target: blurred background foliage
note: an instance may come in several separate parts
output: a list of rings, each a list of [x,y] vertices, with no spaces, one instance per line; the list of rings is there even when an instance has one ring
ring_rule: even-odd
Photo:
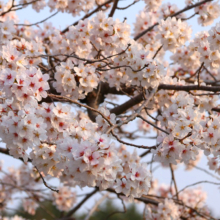
[[[127,209],[125,213],[123,213],[124,211],[122,206],[118,207],[118,205],[114,204],[114,201],[110,200],[105,200],[107,201],[100,205],[89,219],[90,220],[142,220],[143,218],[143,214],[138,211],[136,206],[135,204],[131,204],[125,207]],[[65,215],[65,213],[60,211],[53,205],[51,201],[45,201],[47,202],[42,202],[36,211],[35,215],[29,215],[28,213],[24,211],[23,207],[20,205],[16,210],[6,214],[8,216],[12,216],[17,215],[24,218],[32,220],[41,220],[43,219],[48,220],[52,220],[56,219],[54,217],[58,219]],[[83,213],[79,213],[75,215],[70,219],[72,220],[84,220],[87,214],[86,212]]]

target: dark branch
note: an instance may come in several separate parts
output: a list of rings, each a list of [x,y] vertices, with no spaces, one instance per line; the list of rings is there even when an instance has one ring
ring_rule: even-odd
[[[114,3],[112,7],[111,11],[109,15],[109,17],[113,17],[114,14],[117,8],[117,7],[119,0],[114,0]]]
[[[20,26],[32,26],[37,25],[44,22],[54,16],[58,13],[58,11],[48,17],[38,22],[31,24],[15,24],[13,25]]]
[[[68,212],[66,216],[64,217],[69,217],[73,215],[85,202],[97,192],[100,190],[97,188],[95,188],[92,192],[85,197],[78,205]]]

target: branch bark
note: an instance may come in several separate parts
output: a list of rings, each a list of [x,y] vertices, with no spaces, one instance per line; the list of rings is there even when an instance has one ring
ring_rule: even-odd
[[[216,92],[220,91],[220,86],[208,86],[190,85],[173,85],[161,84],[158,86],[158,90],[169,90],[180,91],[184,91],[188,92],[192,90],[208,91],[212,92]],[[123,104],[112,109],[111,110],[110,112],[115,114],[118,115],[119,115],[125,112],[130,108],[138,104],[144,100],[144,98],[142,94],[140,94],[138,95],[124,103]],[[212,110],[218,111],[217,107]]]
[[[78,205],[68,212],[66,216],[64,218],[72,216],[86,201],[96,193],[99,189],[97,188],[95,188],[92,192],[85,197]]]
[[[117,7],[119,0],[114,0],[114,3],[112,7],[111,11],[109,15],[109,17],[113,17],[114,14],[117,8]]]
[[[95,9],[89,13],[85,15],[85,16],[80,19],[80,20],[84,20],[89,17],[92,16],[92,15],[100,10],[101,10],[101,8],[107,4],[111,3],[113,0],[109,0],[104,3],[100,5]],[[69,27],[77,25],[79,21],[76,21],[76,22],[64,29],[61,33],[63,34],[67,32],[68,30],[69,32]]]

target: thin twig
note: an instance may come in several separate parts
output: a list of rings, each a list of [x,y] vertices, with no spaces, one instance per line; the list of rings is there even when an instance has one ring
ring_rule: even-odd
[[[198,71],[198,77],[197,78],[198,86],[200,86],[200,74],[204,65],[204,62],[203,62]]]
[[[96,109],[78,102],[64,96],[56,95],[52,94],[48,94],[48,96],[56,100],[64,100],[64,101],[76,104],[80,106],[88,109],[98,113],[99,114],[109,123],[109,125],[113,126],[112,122],[102,113]]]
[[[162,49],[163,45],[161,45],[157,50],[152,59],[155,59],[157,55],[160,51]]]
[[[186,186],[182,189],[179,191],[178,190],[178,194],[183,191],[188,188],[202,183],[206,183],[216,185],[220,185],[220,183],[219,183],[208,181],[204,180],[206,181],[199,181],[195,183],[191,184],[190,184]],[[176,196],[177,194],[176,192],[176,195],[173,196]]]
[[[150,94],[147,100],[145,100],[143,104],[142,103],[141,107],[138,108],[136,112],[126,119],[127,120],[122,121],[119,123],[111,127],[107,132],[107,134],[114,130],[115,128],[120,127],[125,124],[126,124],[131,121],[133,120],[139,115],[143,108],[147,106],[147,105],[151,100],[155,94],[157,90],[157,87],[153,89]]]
[[[204,172],[209,175],[212,176],[212,177],[218,179],[216,180],[220,180],[220,178],[218,176],[214,175],[210,172],[205,169],[202,168],[194,165],[192,164],[187,164],[190,165],[194,168]]]
[[[139,2],[139,0],[135,0],[134,2],[124,7],[117,7],[118,10],[124,10]]]
[[[216,83],[218,81],[214,75],[204,66],[204,68],[207,72],[214,80]]]
[[[150,153],[151,153],[151,149],[148,150],[144,152],[140,155],[139,156],[139,157],[143,157]]]
[[[60,191],[58,190],[54,189],[49,186],[48,186],[47,182],[46,182],[38,168],[35,166],[35,167],[37,170],[42,180],[44,185],[51,190],[58,193]]]
[[[89,220],[92,215],[96,210],[101,203],[106,199],[107,196],[108,198],[109,193],[107,193],[97,201],[96,200],[95,204],[90,211],[89,211],[84,220]]]
[[[119,0],[114,0],[114,1],[111,11],[109,15],[109,17],[113,17],[114,14],[117,8],[117,7]]]
[[[170,164],[170,168],[171,172],[172,180],[173,181],[176,193],[176,195],[175,195],[179,201],[179,194],[176,181],[173,168],[172,165],[173,164]]]
[[[199,13],[194,13],[194,14],[187,18],[181,18],[182,21],[184,21],[188,20],[192,18]]]
[[[0,16],[3,16],[8,13],[12,11],[15,11],[20,10],[25,8],[22,6],[28,5],[36,2],[40,0],[35,0],[31,2],[29,2],[22,4],[14,5],[15,0],[12,0],[12,4],[10,8],[6,11],[1,13]],[[18,7],[21,6],[23,7],[17,8],[15,7]],[[13,9],[14,8],[16,9]]]
[[[20,26],[32,26],[37,25],[44,22],[57,14],[59,11],[56,12],[48,17],[38,22],[31,24],[15,24],[13,25]]]
[[[140,118],[141,118],[141,119],[155,128],[167,134],[168,136],[169,134],[170,133],[166,131],[152,123],[146,119],[144,118],[140,115],[136,116]]]
[[[87,195],[80,203],[67,213],[65,217],[69,217],[73,215],[85,202],[97,192],[100,190],[97,188],[95,188],[92,192]]]
[[[126,142],[122,140],[115,134],[113,130],[112,129],[111,133],[117,140],[118,141],[123,144],[131,146],[142,149],[156,149],[156,146],[152,146],[148,147],[150,146],[138,145]]]

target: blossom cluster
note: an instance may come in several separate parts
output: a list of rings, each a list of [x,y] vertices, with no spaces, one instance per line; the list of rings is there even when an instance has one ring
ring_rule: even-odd
[[[66,211],[70,210],[73,206],[73,205],[76,201],[76,195],[74,191],[73,193],[69,187],[61,187],[58,189],[59,191],[58,193],[54,192],[53,195],[54,201],[54,205],[61,211]]]
[[[178,21],[174,16],[173,18],[169,17],[165,20],[161,20],[159,25],[158,28],[158,33],[157,38],[160,39],[164,49],[167,50],[171,50],[169,51],[175,52],[177,48],[185,44],[185,42],[189,40],[191,35],[192,30],[191,29],[186,22],[182,22],[179,18]]]
[[[208,31],[204,31],[196,34],[196,36],[194,40],[190,42],[188,46],[183,48],[179,48],[177,51],[171,58],[173,61],[181,65],[182,68],[185,68],[186,72],[188,70],[195,70],[200,66],[203,61],[207,68],[208,66],[210,70],[210,71],[214,69],[215,70],[219,68],[220,64],[219,59],[220,61],[220,36],[219,31],[220,23],[218,23]]]
[[[205,215],[209,215],[209,211],[205,204],[205,201],[207,197],[206,193],[200,188],[189,189],[185,189],[185,190],[179,193],[178,198],[182,203],[176,204],[173,199],[174,198],[171,198],[175,190],[165,185],[159,185],[159,187],[155,181],[154,180],[154,184],[152,184],[153,188],[152,187],[150,193],[160,198],[161,196],[161,201],[159,202],[158,206],[147,205],[145,209],[145,217],[150,220],[163,220],[168,219],[172,220],[173,219],[178,220],[184,218],[189,218],[195,220],[202,220],[206,219],[203,215],[197,216],[193,215],[188,207],[190,207],[201,213]]]
[[[211,109],[214,105],[218,97],[211,97],[211,99],[194,99],[189,95],[185,92],[180,92],[172,96],[170,105],[163,111],[162,115],[158,117],[161,127],[164,127],[169,134],[167,135],[162,133],[157,139],[159,146],[154,152],[156,155],[155,159],[165,164],[174,163],[175,165],[178,161],[182,161],[187,164],[191,160],[195,160],[200,148],[207,155],[211,154],[218,155],[218,141],[219,141],[217,133],[219,132],[219,117],[213,114],[212,116],[206,116],[204,109]]]
[[[73,99],[83,99],[87,93],[95,89],[100,81],[106,82],[107,81],[111,87],[115,86],[118,90],[122,84],[131,85],[140,85],[146,88],[151,87],[149,86],[155,87],[165,74],[163,65],[152,59],[153,54],[148,52],[148,48],[144,48],[141,44],[137,43],[129,38],[130,32],[129,27],[125,22],[123,23],[118,20],[114,20],[111,18],[106,18],[104,12],[98,12],[96,16],[90,20],[86,19],[78,23],[78,25],[70,27],[68,32],[63,36],[58,32],[54,32],[53,36],[49,36],[51,31],[45,34],[52,40],[51,49],[53,54],[69,54],[69,58],[67,62],[62,62],[60,66],[56,68],[54,87],[63,95],[69,96]],[[102,51],[102,54],[99,59],[91,59],[98,51]],[[106,65],[101,61],[105,61],[110,60],[110,68],[106,69]],[[60,45],[58,48],[56,44]]]
[[[111,187],[115,188],[117,193],[122,193],[131,199],[135,197],[139,197],[144,194],[146,194],[150,186],[151,175],[146,169],[145,165],[138,162],[140,160],[135,150],[132,155],[122,147],[121,150],[115,148],[114,143],[110,143],[108,138],[104,135],[100,136],[96,134],[93,138],[93,143],[88,141],[83,141],[79,144],[71,138],[66,143],[61,145],[63,150],[67,148],[72,150],[60,152],[63,162],[57,165],[65,167],[62,173],[61,180],[71,186],[79,185],[82,186],[98,186],[101,191]],[[56,151],[60,151],[58,147]]]
[[[2,133],[6,134],[1,138],[6,142],[11,154],[17,158],[22,157],[26,162],[30,156],[34,165],[45,174],[49,174],[53,176],[57,176],[64,177],[64,181],[68,177],[70,185],[91,186],[98,186],[104,189],[114,186],[117,180],[116,188],[120,191],[123,192],[128,196],[136,197],[146,193],[149,187],[150,179],[150,175],[144,166],[136,164],[128,169],[126,174],[120,176],[124,163],[118,155],[114,144],[109,136],[100,132],[107,128],[102,119],[97,117],[98,124],[92,122],[88,119],[84,118],[78,119],[70,110],[70,106],[64,106],[59,103],[55,107],[51,104],[42,103],[42,105],[34,108],[27,104],[19,111],[13,103],[2,104],[2,121],[1,125]],[[114,120],[107,110],[102,111],[110,120]],[[27,152],[28,148],[32,151],[28,154]],[[136,172],[141,174],[139,175],[135,176]],[[53,143],[47,143],[48,141]]]
[[[98,1],[92,0],[80,0],[76,1],[60,0],[57,1],[49,0],[48,1],[42,0],[31,3],[33,1],[31,0],[26,1],[24,0],[20,0],[19,3],[19,4],[23,4],[23,7],[27,7],[28,5],[27,3],[31,4],[33,9],[37,12],[39,12],[47,6],[50,8],[50,11],[58,10],[59,11],[69,13],[73,15],[71,16],[77,16],[81,14],[81,12],[87,12],[91,9],[96,5],[104,4],[105,0],[96,0]]]
[[[99,80],[95,72],[95,68],[93,67],[85,67],[82,63],[77,67],[73,68],[73,64],[71,60],[66,61],[68,62],[63,62],[62,61],[61,66],[56,67],[56,71],[55,76],[56,82],[53,84],[57,91],[58,92],[65,96],[67,96],[73,99],[81,99],[85,98],[85,96],[95,88],[97,88],[98,82]],[[74,69],[75,70],[75,74],[71,71]]]
[[[215,2],[207,2],[203,4],[198,7],[195,8],[195,13],[199,14],[198,21],[198,23],[202,25],[203,26],[207,26],[212,24],[214,20],[220,16],[220,6],[217,1]]]
[[[148,10],[151,11],[156,11],[160,6],[162,2],[162,0],[143,0],[145,1],[147,12]]]
[[[109,6],[105,4],[95,16],[81,20],[62,32],[49,23],[34,28],[30,25],[18,25],[16,16],[13,11],[14,1],[6,3],[0,2],[0,23],[0,138],[6,145],[7,153],[26,162],[31,162],[40,173],[23,166],[17,171],[10,169],[11,174],[2,178],[4,183],[12,185],[15,179],[17,188],[3,188],[4,184],[0,185],[0,203],[12,200],[12,195],[18,192],[19,187],[36,189],[36,194],[27,193],[28,197],[23,199],[24,210],[34,215],[42,196],[37,193],[40,178],[50,176],[59,178],[61,185],[58,193],[46,195],[54,200],[54,204],[62,211],[67,211],[75,204],[76,196],[70,187],[96,187],[101,190],[112,189],[119,194],[123,194],[131,200],[148,193],[151,183],[151,175],[145,163],[141,163],[136,150],[131,153],[122,146],[118,147],[114,138],[118,135],[110,132],[128,117],[127,113],[119,116],[112,114],[106,103],[99,102],[98,97],[104,83],[117,94],[127,94],[122,88],[131,89],[127,96],[141,95],[145,97],[152,89],[156,90],[160,84],[185,86],[189,85],[208,86],[206,81],[214,78],[215,84],[220,78],[220,22],[208,31],[200,32],[186,47],[185,43],[190,40],[192,30],[184,19],[184,14],[172,17],[180,9],[174,4],[161,4],[161,0],[154,1],[145,0],[146,9],[139,14],[135,23],[134,36],[138,36],[141,32],[153,28],[137,40],[131,38],[130,27],[127,23],[111,17],[106,17],[105,11]],[[151,125],[156,121],[155,128],[160,130],[157,136],[157,147],[151,151],[154,155],[154,160],[166,165],[184,162],[189,170],[199,161],[202,150],[206,156],[212,155],[208,163],[210,169],[220,173],[219,157],[220,153],[220,123],[219,114],[211,112],[218,105],[218,96],[211,94],[204,96],[201,91],[168,91],[160,89],[142,110],[152,108],[152,114],[159,112],[155,119],[137,111],[145,120],[139,121],[138,130],[147,133],[151,128],[147,122],[148,118]],[[51,10],[70,13],[75,17],[82,12],[86,13],[96,5],[104,4],[103,0],[69,1],[65,0],[33,1],[32,8],[38,12],[48,5]],[[159,201],[158,209],[148,206],[146,216],[150,219],[178,219],[182,216],[188,219],[189,209],[183,206],[174,204],[171,198]],[[199,24],[208,25],[219,16],[220,7],[217,2],[208,2],[195,9],[196,15],[199,15]],[[178,196],[184,203],[203,212],[207,211],[200,202],[205,199],[200,190],[185,190]],[[95,120],[74,108],[75,104],[97,113]],[[166,68],[167,64],[163,59],[167,50],[174,53],[171,58],[177,66]],[[25,8],[32,0],[22,0],[18,3]],[[99,104],[96,110],[89,104]],[[194,75],[198,78],[190,85]],[[123,143],[118,136],[117,141]],[[92,100],[93,95],[98,99]],[[190,0],[185,4],[192,4]],[[58,100],[66,103],[54,102]]]
[[[165,199],[163,203],[159,203],[158,207],[157,209],[152,211],[150,207],[148,205],[145,211],[145,216],[150,220],[171,220],[175,219],[176,220],[180,219],[180,214],[178,208],[178,206],[172,201],[174,200],[166,199]]]
[[[38,172],[35,168],[30,168],[26,165],[23,165],[15,169],[11,167],[5,172],[2,168],[3,176],[1,173],[0,196],[0,201],[2,202],[2,206],[0,209],[1,210],[7,209],[7,205],[13,200],[14,196],[19,193],[23,193],[24,197],[21,198],[22,204],[24,211],[31,215],[35,215],[36,211],[39,206],[39,202],[43,202],[45,200],[50,200],[50,199],[54,201],[54,205],[61,211],[67,211],[72,208],[76,201],[76,196],[75,192],[72,192],[69,187],[61,186],[58,188],[59,192],[54,192],[54,193],[50,190],[45,191],[42,187],[42,182],[40,176]],[[50,180],[50,178],[46,177],[46,181]],[[13,220],[17,218],[15,216]]]
[[[162,4],[158,10],[154,11],[147,11],[147,13],[146,14],[146,10],[141,11],[137,16],[136,14],[136,20],[134,24],[134,36],[136,36],[143,31],[146,30],[154,25],[158,22],[161,22],[161,19],[166,19],[170,16],[175,13],[179,10],[176,4],[166,3]],[[164,33],[159,30],[160,29],[156,28],[153,29],[149,31],[138,39],[138,42],[142,44],[149,53],[148,56],[149,58],[153,57],[156,52],[165,41],[162,39],[168,37],[168,32],[164,38]],[[157,56],[157,60],[163,61],[164,54],[164,50],[166,50],[166,46],[159,51],[159,52]],[[175,17],[179,19],[185,17],[183,13],[180,14]],[[150,1],[152,5],[157,3],[157,1]],[[178,34],[178,31],[175,31],[175,37],[181,33]],[[190,35],[190,29],[187,34]],[[172,24],[168,26],[172,28]],[[167,29],[166,31],[171,31],[169,27],[169,30]],[[174,38],[174,35],[170,37]],[[184,26],[184,23],[181,25]],[[177,28],[174,29],[178,30]],[[185,25],[186,27],[186,22]]]
[[[216,172],[220,175],[220,166],[219,159],[219,155],[215,155],[215,157],[210,157],[212,158],[208,157],[208,166],[210,170],[214,170]]]
[[[41,184],[39,184],[39,175],[35,169],[32,169],[25,165],[23,165],[16,169],[12,167],[8,168],[8,170],[9,171],[5,172],[2,167],[1,172],[0,196],[0,200],[2,204],[1,208],[0,209],[3,210],[6,208],[9,202],[13,201],[13,196],[17,193],[21,193],[23,192],[27,197],[22,199],[22,203],[25,211],[26,211],[31,214],[35,214],[35,211],[38,206],[38,204],[31,193],[33,189],[33,191],[35,195],[35,198],[40,197],[40,194]],[[29,198],[32,197],[32,199]]]

